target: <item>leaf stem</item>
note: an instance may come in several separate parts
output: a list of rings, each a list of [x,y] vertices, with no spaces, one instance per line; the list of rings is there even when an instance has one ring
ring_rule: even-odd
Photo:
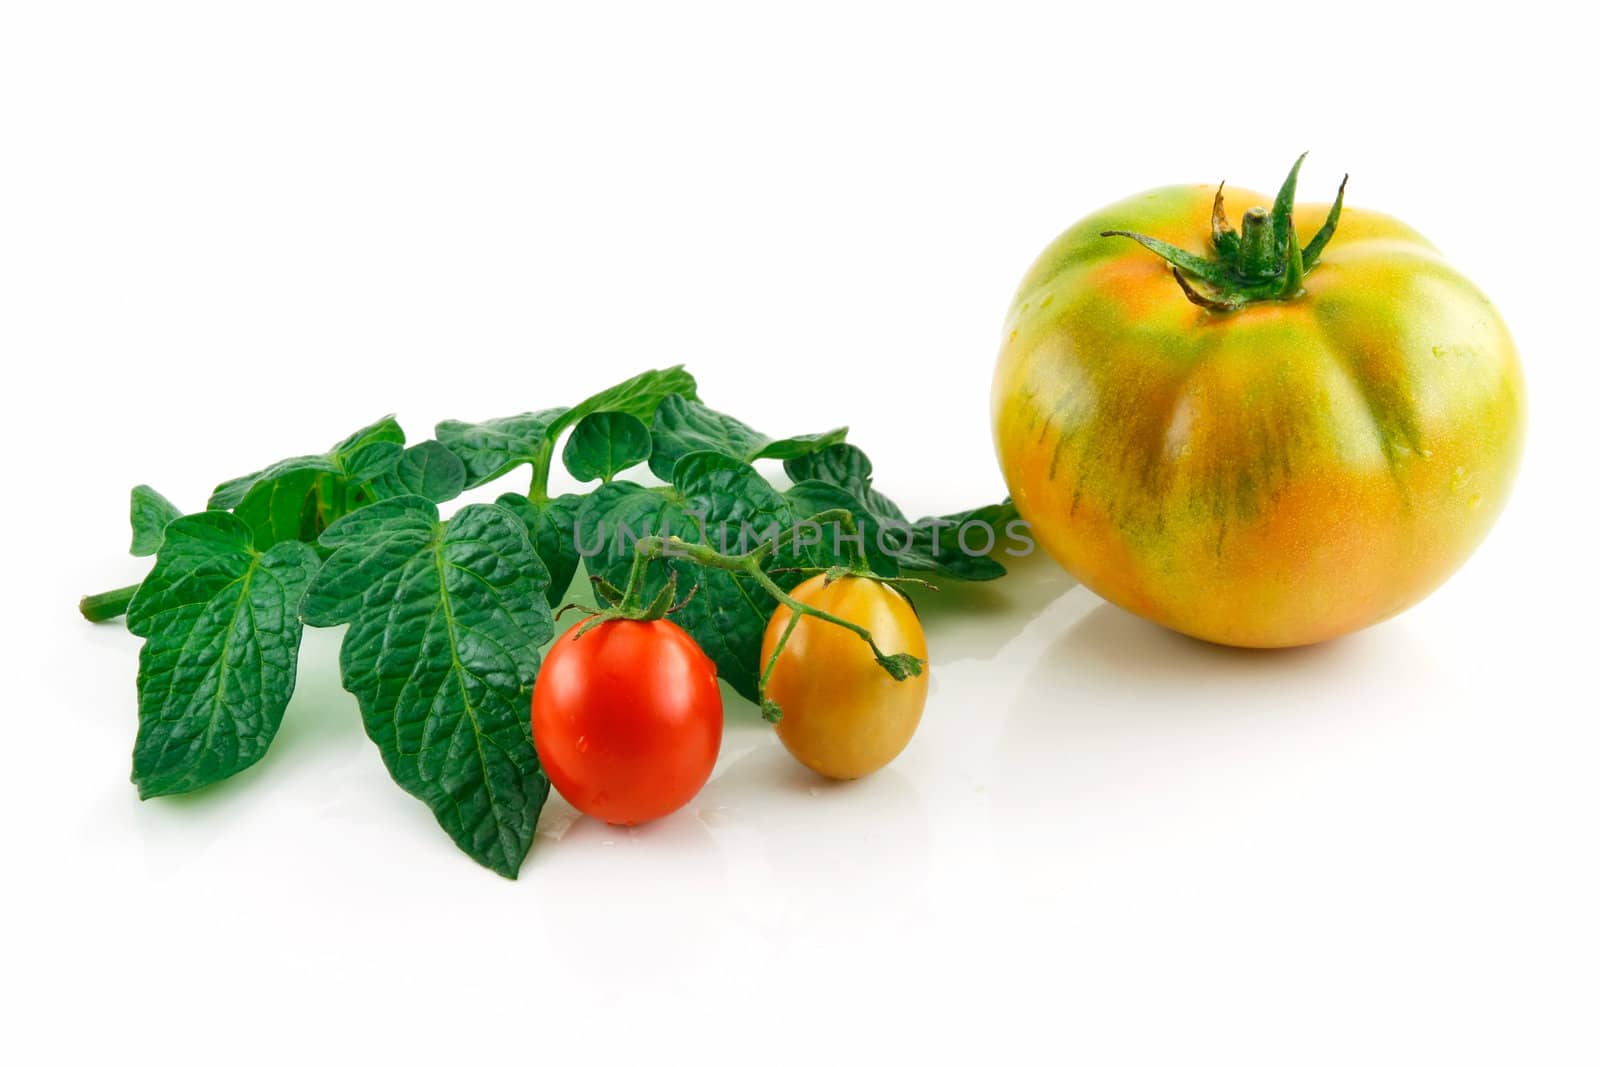
[[[79,609],[84,618],[91,622],[100,622],[112,620],[124,614],[140,585],[136,584],[97,594],[85,596],[79,601]]]
[[[621,602],[613,610],[618,618],[652,618],[654,609],[641,607],[648,563],[661,558],[684,558],[698,565],[748,577],[792,614],[761,672],[758,687],[763,713],[770,719],[782,713],[764,694],[777,660],[802,616],[810,616],[852,632],[869,646],[878,665],[898,681],[920,674],[924,666],[923,660],[905,653],[885,653],[868,628],[793,597],[766,572],[764,564],[785,538],[794,536],[795,526],[741,554],[724,554],[708,545],[686,541],[676,536],[651,535],[635,541],[633,562]],[[846,529],[853,539],[856,533],[854,516],[846,509],[830,509],[805,520],[808,525],[835,523]],[[848,575],[876,580],[859,551],[853,566],[844,571]]]
[[[527,496],[530,501],[540,503],[548,500],[548,478],[553,458],[556,433],[552,432],[548,434],[538,454],[531,463],[530,487]]]

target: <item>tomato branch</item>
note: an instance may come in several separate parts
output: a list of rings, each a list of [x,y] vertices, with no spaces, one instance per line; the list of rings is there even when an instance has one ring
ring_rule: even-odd
[[[854,516],[846,509],[832,509],[818,514],[743,553],[725,554],[705,544],[686,541],[676,536],[651,535],[636,541],[627,585],[617,605],[597,615],[590,625],[604,618],[660,618],[662,598],[647,606],[642,602],[649,565],[654,561],[673,558],[685,559],[697,565],[748,577],[791,612],[791,617],[762,670],[757,686],[763,715],[773,721],[782,714],[773,702],[765,698],[765,688],[778,658],[802,616],[810,616],[852,632],[869,646],[878,665],[898,681],[921,674],[925,661],[905,653],[885,653],[868,628],[794,598],[768,574],[764,565],[784,541],[793,540],[798,529],[832,524],[844,530],[853,543],[858,543]],[[877,581],[862,553],[858,551],[852,565],[840,573]]]
[[[91,622],[102,622],[114,619],[124,614],[139,586],[135,584],[114,590],[82,597],[79,603],[79,611],[85,619]]]

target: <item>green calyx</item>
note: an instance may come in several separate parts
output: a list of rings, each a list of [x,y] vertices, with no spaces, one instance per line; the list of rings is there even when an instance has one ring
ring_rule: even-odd
[[[1122,230],[1103,231],[1102,237],[1120,236],[1132,239],[1173,265],[1174,276],[1189,301],[1214,312],[1231,312],[1257,301],[1294,299],[1303,293],[1304,276],[1314,267],[1338,226],[1347,176],[1341,181],[1338,194],[1321,228],[1303,248],[1300,244],[1291,218],[1299,171],[1305,157],[1305,152],[1295,162],[1277,194],[1271,211],[1255,206],[1244,213],[1239,231],[1228,222],[1223,203],[1223,184],[1218,186],[1212,213],[1212,257],[1206,258],[1146,235]],[[1202,291],[1189,281],[1189,276],[1202,283],[1208,291]]]

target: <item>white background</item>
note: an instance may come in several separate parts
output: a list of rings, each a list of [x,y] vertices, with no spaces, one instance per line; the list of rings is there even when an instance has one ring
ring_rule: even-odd
[[[5,447],[4,933],[0,1041],[12,1062],[313,1062],[371,1056],[438,1062],[813,1062],[940,1053],[993,1062],[1305,1064],[1596,1063],[1597,1036],[1595,596],[1596,190],[1592,33],[1530,3],[1490,17],[1397,5],[982,5],[982,17],[870,5],[355,5],[11,2],[0,17],[0,319]],[[1087,210],[1153,184],[1222,180],[1271,190],[1304,148],[1303,195],[1324,200],[1349,170],[1349,201],[1408,219],[1493,296],[1523,348],[1533,413],[1522,478],[1503,520],[1469,566],[1428,602],[1392,622],[1321,648],[1255,655],[1188,642],[1103,605],[1042,560],[998,585],[928,598],[934,689],[919,736],[892,768],[857,785],[828,786],[795,767],[747,705],[733,700],[719,773],[687,810],[633,833],[607,829],[553,801],[520,882],[503,881],[458,854],[424,807],[392,786],[336,676],[336,634],[311,632],[280,740],[260,765],[201,795],[140,804],[128,779],[137,641],[76,617],[77,595],[138,579],[145,564],[125,557],[127,488],[146,480],[193,510],[217,480],[330,442],[390,410],[420,439],[433,423],[566,403],[645,367],[688,362],[709,402],[780,435],[847,424],[909,512],[954,510],[1002,495],[988,431],[988,379],[1010,290],[1043,244]]]

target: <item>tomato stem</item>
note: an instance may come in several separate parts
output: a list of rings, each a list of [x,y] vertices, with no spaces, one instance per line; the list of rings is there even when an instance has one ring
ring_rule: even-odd
[[[867,643],[879,665],[898,680],[921,674],[923,660],[903,654],[886,654],[878,645],[869,629],[793,598],[757,566],[748,572],[770,595],[789,608],[794,615],[809,615],[841,627],[855,634]],[[782,641],[774,648],[773,657],[774,661],[782,648]]]
[[[97,594],[85,596],[79,602],[79,611],[85,619],[91,622],[108,621],[124,614],[139,586],[137,584]]]
[[[685,541],[677,536],[648,536],[637,540],[628,580],[620,600],[613,608],[597,614],[584,629],[606,618],[648,619],[661,617],[671,610],[671,596],[658,596],[647,606],[643,602],[649,563],[664,558],[684,558],[698,565],[744,576],[755,582],[775,600],[789,608],[791,616],[760,675],[758,689],[763,716],[775,722],[782,710],[765,697],[765,688],[776,662],[802,616],[810,616],[848,630],[867,643],[877,663],[897,681],[921,674],[925,664],[920,658],[904,653],[887,653],[878,645],[870,629],[794,598],[768,574],[765,564],[783,541],[794,536],[797,525],[741,554],[725,554],[705,544]],[[839,525],[851,536],[847,540],[856,545],[854,516],[846,509],[831,509],[817,514],[799,526]],[[883,580],[872,573],[859,547],[852,565],[842,570],[844,574],[875,580]]]
[[[1214,312],[1231,312],[1257,301],[1293,299],[1303,294],[1303,277],[1315,266],[1338,226],[1348,174],[1343,179],[1327,218],[1314,237],[1302,249],[1291,217],[1303,153],[1293,164],[1276,197],[1271,211],[1258,206],[1247,209],[1242,218],[1242,231],[1235,231],[1227,220],[1220,183],[1214,199],[1211,222],[1212,257],[1206,258],[1153,237],[1125,230],[1102,230],[1101,237],[1129,237],[1173,265],[1174,278],[1190,302]],[[1208,287],[1204,290],[1191,283],[1190,277]]]
[[[758,681],[758,693],[762,695],[761,705],[762,715],[770,722],[778,722],[782,716],[782,710],[776,703],[765,697],[766,687],[776,666],[779,654],[787,644],[801,617],[800,613],[792,612],[774,647],[774,651],[764,666]]]
[[[1238,259],[1240,273],[1253,278],[1265,278],[1277,272],[1277,259],[1274,248],[1274,239],[1270,217],[1264,208],[1257,206],[1251,208],[1244,213],[1241,223],[1241,243]]]

